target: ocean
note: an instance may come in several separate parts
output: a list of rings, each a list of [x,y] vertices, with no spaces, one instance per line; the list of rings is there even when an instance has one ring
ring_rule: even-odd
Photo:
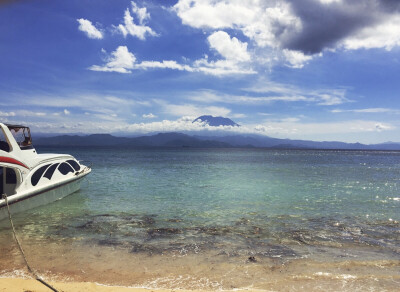
[[[64,148],[37,148],[39,153],[68,153],[92,167],[92,172],[83,182],[80,191],[54,203],[13,216],[17,231],[32,265],[45,277],[52,279],[90,281],[104,284],[154,288],[193,289],[259,289],[275,291],[351,291],[399,291],[400,280],[400,152],[372,151],[274,150],[262,149],[190,149]],[[22,260],[14,243],[8,222],[3,220],[0,224],[0,276],[21,275],[26,274]]]

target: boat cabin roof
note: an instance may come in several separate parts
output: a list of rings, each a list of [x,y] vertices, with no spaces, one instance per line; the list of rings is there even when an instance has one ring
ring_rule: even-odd
[[[29,130],[29,127],[21,125],[3,124],[6,126],[11,130],[12,129],[28,128]]]

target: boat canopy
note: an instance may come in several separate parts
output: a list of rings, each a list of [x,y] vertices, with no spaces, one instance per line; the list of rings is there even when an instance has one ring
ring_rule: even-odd
[[[24,126],[20,125],[15,125],[5,124],[8,128],[12,134],[15,140],[21,149],[22,150],[28,149],[32,149],[33,148],[31,135],[29,127]]]

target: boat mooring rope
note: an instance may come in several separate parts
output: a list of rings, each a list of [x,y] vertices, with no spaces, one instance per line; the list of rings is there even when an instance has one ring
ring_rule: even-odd
[[[8,202],[8,199],[6,194],[3,194],[3,197],[7,206],[9,220],[11,225],[14,237],[14,238],[21,253],[25,262],[29,272],[33,275],[35,279],[50,289],[55,292],[60,292],[57,290],[38,276],[35,271],[31,268],[28,262],[24,252],[20,243],[17,237],[16,233],[12,219],[10,210]]]

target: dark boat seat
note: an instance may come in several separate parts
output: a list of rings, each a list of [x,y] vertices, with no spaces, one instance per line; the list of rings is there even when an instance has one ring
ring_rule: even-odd
[[[4,141],[0,141],[0,150],[2,150],[6,152],[9,152],[10,151],[10,147],[8,143]]]

